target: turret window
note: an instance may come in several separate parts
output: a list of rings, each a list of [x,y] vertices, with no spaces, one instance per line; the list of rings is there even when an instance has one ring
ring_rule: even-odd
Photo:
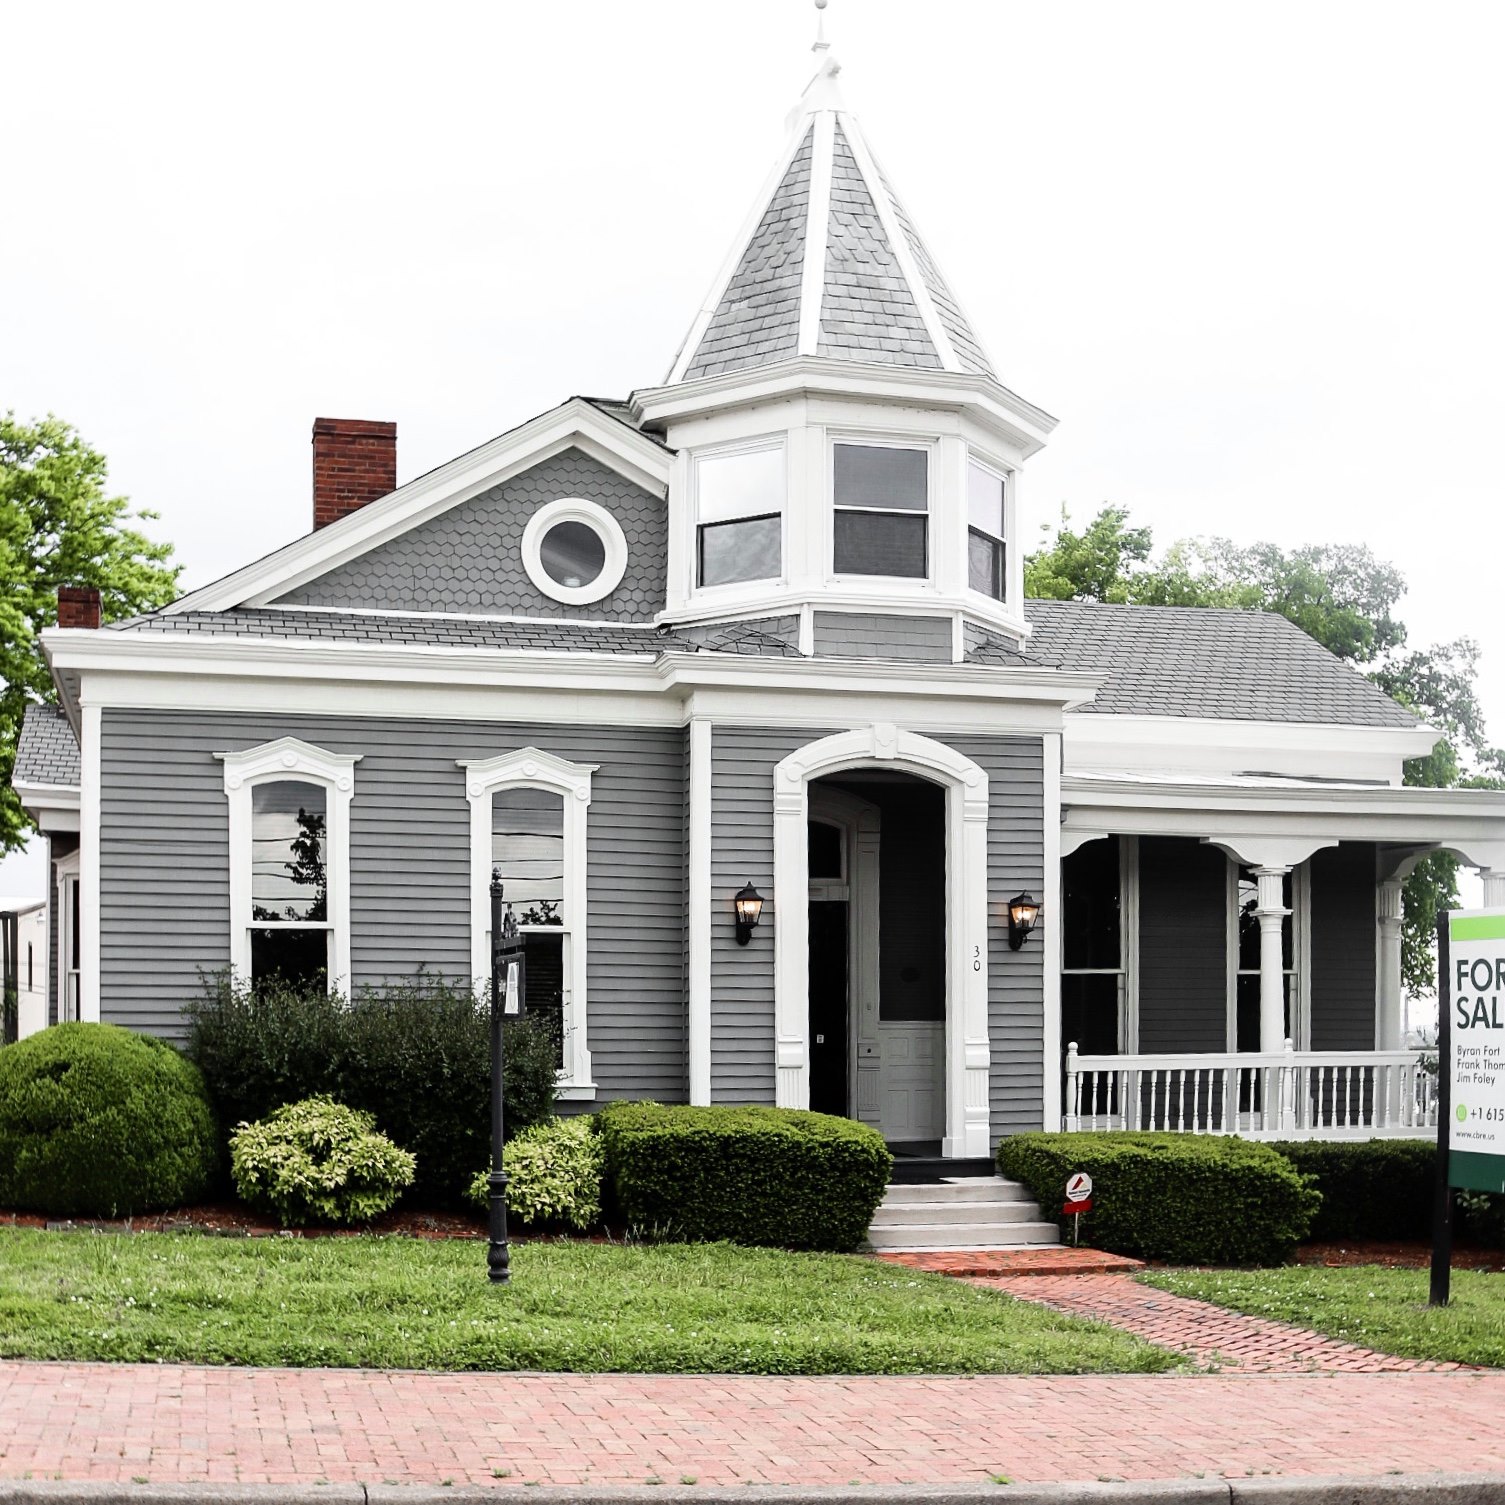
[[[781,578],[783,572],[782,549],[783,517],[787,485],[784,445],[778,444],[699,457],[695,469],[697,520],[697,576],[702,587]]]
[[[928,486],[929,456],[927,450],[886,445],[840,443],[834,444],[834,574],[919,578],[928,576]]]
[[[970,588],[1001,601],[1006,594],[1006,482],[1002,475],[972,460],[968,466],[968,577]]]

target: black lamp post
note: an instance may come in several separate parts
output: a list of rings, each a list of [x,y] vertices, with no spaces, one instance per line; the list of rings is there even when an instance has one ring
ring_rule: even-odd
[[[503,1168],[504,1134],[504,1016],[520,1016],[525,1006],[525,957],[522,938],[510,905],[503,916],[503,887],[498,869],[493,869],[490,886],[492,953],[490,1014],[491,1034],[491,1168],[488,1176],[489,1216],[488,1276],[492,1283],[507,1283],[510,1278],[510,1256],[507,1226],[507,1177]]]

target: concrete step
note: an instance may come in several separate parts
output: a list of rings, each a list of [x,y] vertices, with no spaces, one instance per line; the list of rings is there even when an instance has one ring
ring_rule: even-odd
[[[931,1201],[897,1204],[883,1203],[872,1219],[872,1227],[892,1227],[949,1224],[1009,1224],[1038,1221],[1041,1215],[1038,1206],[1030,1201],[997,1199],[992,1201],[970,1201],[958,1203]]]
[[[898,1227],[871,1227],[867,1240],[873,1249],[884,1251],[946,1250],[955,1251],[1002,1249],[1055,1244],[1060,1240],[1056,1224],[1047,1222],[1019,1222],[1006,1224],[955,1224],[909,1225]]]
[[[1008,1201],[1029,1201],[1029,1193],[1023,1185],[997,1177],[991,1177],[918,1184],[889,1184],[882,1206],[912,1205],[919,1203],[944,1202],[951,1204]]]

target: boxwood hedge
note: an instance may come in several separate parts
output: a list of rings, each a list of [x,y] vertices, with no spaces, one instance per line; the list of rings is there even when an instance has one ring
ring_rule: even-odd
[[[813,1250],[848,1251],[857,1248],[886,1189],[893,1160],[878,1131],[848,1119],[811,1112],[760,1107],[685,1107],[636,1102],[609,1105],[596,1118],[605,1145],[607,1177],[620,1216],[637,1236],[693,1241],[729,1240],[736,1243]]]
[[[1322,1199],[1312,1184],[1270,1146],[1234,1138],[1163,1133],[1026,1133],[1001,1141],[996,1155],[1002,1175],[1025,1183],[1048,1217],[1060,1216],[1067,1176],[1085,1170],[1093,1179],[1093,1210],[1083,1219],[1083,1235],[1094,1247],[1130,1256],[1181,1263],[1266,1264],[1283,1262],[1308,1234]]]
[[[1298,1171],[1310,1177],[1322,1196],[1322,1203],[1312,1225],[1310,1238],[1321,1240],[1358,1239],[1401,1240],[1430,1238],[1436,1147],[1430,1141],[1329,1141],[1273,1142],[1270,1147],[1284,1156]]]

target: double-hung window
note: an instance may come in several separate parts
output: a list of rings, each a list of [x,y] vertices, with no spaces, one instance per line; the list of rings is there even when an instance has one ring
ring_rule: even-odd
[[[838,576],[877,576],[925,579],[928,575],[929,450],[922,448],[870,443],[836,442],[833,447],[834,550],[832,571]]]
[[[695,464],[697,582],[700,587],[779,579],[783,572],[783,519],[787,486],[785,451],[782,442],[697,457]]]
[[[276,984],[300,989],[342,987],[349,968],[349,804],[353,794],[355,756],[336,755],[290,737],[247,750],[220,754],[229,809],[231,965],[237,975],[254,986]]]
[[[1086,843],[1062,860],[1062,1047],[1074,1042],[1083,1055],[1112,1055],[1132,1048],[1132,1022],[1129,1017],[1129,941],[1134,903],[1134,839],[1112,836]]]
[[[1006,530],[1006,481],[1003,475],[972,459],[968,465],[968,581],[970,588],[999,601],[1004,600],[1007,586]]]
[[[561,1093],[568,1098],[594,1095],[587,1035],[587,821],[594,765],[575,764],[532,746],[496,758],[462,762],[471,809],[471,904],[472,972],[478,988],[490,983],[492,940],[490,886],[493,873],[501,880],[504,906],[510,907],[524,941],[526,1012],[547,1022],[557,1041]]]

